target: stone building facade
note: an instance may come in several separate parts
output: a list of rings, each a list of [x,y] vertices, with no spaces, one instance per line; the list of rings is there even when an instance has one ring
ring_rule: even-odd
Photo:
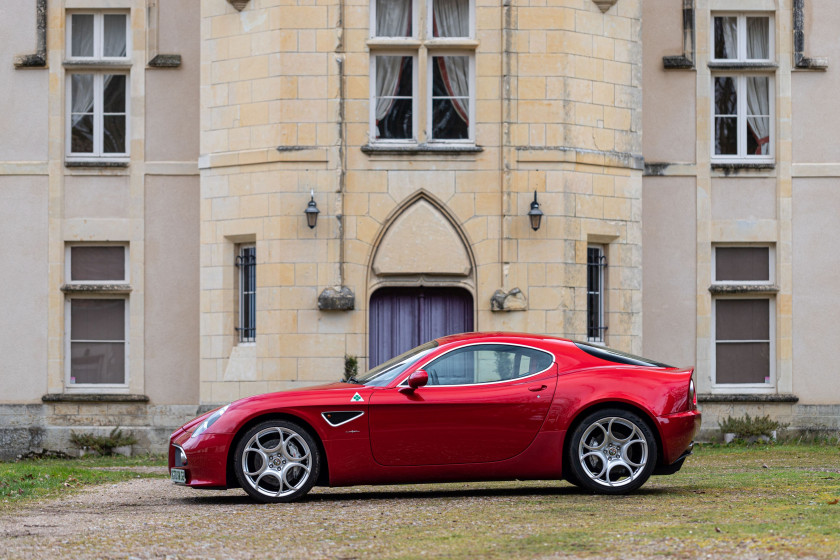
[[[828,0],[551,0],[204,0],[198,4],[158,0],[36,0],[0,8],[10,38],[0,49],[0,82],[10,86],[0,146],[0,235],[5,264],[0,273],[7,319],[0,323],[0,346],[8,364],[0,372],[0,433],[6,449],[67,448],[69,432],[129,427],[141,436],[140,449],[162,450],[168,430],[203,409],[249,395],[339,379],[350,355],[363,370],[432,337],[465,330],[525,331],[591,340],[679,365],[694,365],[708,430],[725,414],[770,414],[797,427],[840,428],[840,395],[825,348],[840,336],[830,317],[838,296],[830,281],[840,269],[830,238],[839,201],[833,193],[840,161],[831,141],[835,114],[817,101],[834,89],[832,6]],[[25,345],[13,335],[28,332]]]

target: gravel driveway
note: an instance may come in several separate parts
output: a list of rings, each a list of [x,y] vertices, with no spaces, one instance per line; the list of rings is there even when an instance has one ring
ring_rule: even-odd
[[[686,490],[679,485],[691,484],[688,478],[659,477],[633,496],[606,497],[584,494],[565,482],[519,482],[338,488],[314,488],[304,503],[268,505],[252,503],[241,490],[201,491],[170,484],[164,468],[151,468],[161,476],[86,488],[61,498],[28,503],[0,516],[0,559],[127,559],[255,559],[286,558],[342,560],[391,558],[526,559],[618,558],[633,559],[661,557],[733,559],[782,558],[836,558],[828,542],[814,548],[826,536],[771,536],[771,540],[735,537],[728,528],[706,527],[708,537],[686,543],[686,533],[702,531],[705,523],[689,519],[694,509],[713,506],[731,515],[731,489]],[[644,537],[644,520],[654,509],[662,509],[683,528],[651,538]],[[621,516],[633,523],[612,523]]]

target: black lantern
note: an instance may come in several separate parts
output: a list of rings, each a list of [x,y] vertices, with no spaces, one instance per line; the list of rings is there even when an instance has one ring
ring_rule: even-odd
[[[536,232],[540,227],[543,214],[544,213],[540,210],[540,206],[537,200],[537,193],[535,190],[534,195],[534,201],[530,204],[531,209],[528,213],[528,215],[532,229]]]
[[[306,217],[308,227],[311,229],[315,228],[317,222],[318,216],[320,212],[314,200],[314,190],[311,193],[311,199],[308,204],[304,212]]]

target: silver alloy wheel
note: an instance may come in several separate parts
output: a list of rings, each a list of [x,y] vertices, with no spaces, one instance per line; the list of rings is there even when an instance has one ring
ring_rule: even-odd
[[[599,419],[588,427],[581,438],[578,450],[579,461],[586,475],[597,484],[609,487],[620,487],[631,483],[644,471],[648,461],[648,445],[645,436],[636,424],[625,418],[612,416]]]
[[[261,494],[274,498],[287,496],[295,492],[305,484],[311,474],[312,466],[312,455],[309,447],[303,437],[295,431],[284,427],[274,426],[259,431],[247,442],[241,457],[241,466],[247,482],[252,488]]]

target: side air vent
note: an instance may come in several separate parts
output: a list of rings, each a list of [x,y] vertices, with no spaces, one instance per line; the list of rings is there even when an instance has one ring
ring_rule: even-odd
[[[364,411],[332,411],[328,412],[323,412],[322,416],[331,426],[336,427],[347,423],[363,415]]]

